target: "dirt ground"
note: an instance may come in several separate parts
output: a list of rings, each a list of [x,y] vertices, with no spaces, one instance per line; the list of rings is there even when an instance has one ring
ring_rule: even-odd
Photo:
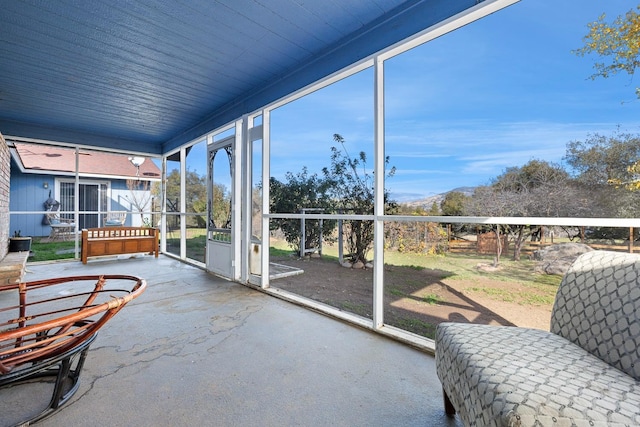
[[[448,272],[386,265],[385,272],[384,322],[432,338],[437,324],[444,321],[467,322],[483,324],[518,326],[549,330],[549,322],[552,304],[535,305],[506,301],[501,297],[493,297],[488,294],[500,295],[507,288],[511,291],[523,287],[517,283],[493,280],[489,277],[467,280],[450,277]],[[303,269],[303,274],[274,280],[271,285],[368,318],[372,318],[373,270],[351,269],[340,266],[336,261],[320,259],[272,258],[270,261]],[[477,292],[478,287],[492,292]]]

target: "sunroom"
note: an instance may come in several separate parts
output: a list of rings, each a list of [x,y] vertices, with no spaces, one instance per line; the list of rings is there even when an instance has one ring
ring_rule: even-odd
[[[442,215],[423,205],[414,212],[394,210],[398,197],[409,197],[415,183],[402,195],[403,181],[393,190],[394,174],[416,175],[414,180],[438,193],[434,176],[444,172],[438,163],[456,150],[442,134],[448,129],[416,125],[416,117],[405,112],[429,92],[430,99],[456,98],[452,87],[411,88],[419,74],[452,61],[457,52],[443,52],[438,42],[511,5],[518,0],[444,0],[422,1],[388,0],[336,2],[279,0],[265,3],[254,0],[243,2],[102,2],[95,4],[62,1],[36,5],[24,0],[9,3],[1,15],[3,57],[0,66],[0,130],[6,142],[2,148],[7,164],[15,147],[53,147],[73,153],[76,170],[44,187],[41,179],[23,191],[34,196],[30,206],[10,207],[11,199],[3,200],[1,240],[6,243],[18,223],[39,222],[46,211],[40,206],[52,189],[55,198],[65,188],[71,192],[61,213],[75,220],[74,255],[79,260],[81,226],[114,211],[127,210],[128,223],[159,228],[161,252],[167,257],[189,263],[215,275],[395,339],[433,353],[433,319],[549,328],[547,323],[520,323],[537,308],[524,308],[517,318],[457,293],[458,300],[448,302],[448,312],[438,310],[442,297],[436,290],[450,287],[437,263],[412,287],[400,287],[407,271],[418,270],[411,257],[397,262],[397,253],[439,253],[439,245],[449,245],[456,230],[480,240],[481,232],[534,224],[546,238],[553,227],[575,230],[572,239],[586,228],[607,226],[633,233],[640,227],[638,219],[569,218],[562,215],[507,217],[488,209],[476,216]],[[83,166],[106,152],[130,162],[131,171],[117,176],[127,183],[118,194]],[[330,205],[327,200],[353,199],[354,181],[365,181],[370,192],[366,208]],[[336,186],[329,195],[307,189],[295,200],[292,184],[311,182],[330,177]],[[353,229],[366,228],[373,240],[361,258],[346,241],[354,238]],[[422,137],[407,141],[401,130],[408,125],[421,129]],[[323,293],[330,286],[348,295],[340,301]],[[414,52],[431,46],[435,53],[429,62]],[[144,175],[145,164],[160,169],[161,178]],[[394,169],[396,159],[413,158],[414,162]],[[435,105],[427,121],[441,120]],[[344,164],[355,173],[343,180]],[[13,188],[3,172],[8,195]],[[475,266],[464,264],[454,275]],[[285,228],[292,225],[295,232],[291,238]],[[340,271],[340,275],[327,269],[329,263]],[[274,203],[276,191],[279,199],[293,203]],[[90,197],[101,203],[84,203]],[[104,163],[104,174],[113,166]]]
[[[392,80],[395,57],[514,3],[510,1],[462,2],[360,2],[327,10],[320,4],[302,6],[284,1],[266,7],[256,2],[245,8],[238,5],[192,5],[178,10],[172,2],[130,7],[102,4],[98,9],[62,3],[38,7],[17,1],[2,15],[8,39],[2,73],[7,93],[0,124],[8,146],[25,157],[57,160],[75,156],[77,168],[49,185],[36,178],[16,188],[4,238],[15,228],[35,236],[46,233],[43,203],[51,196],[65,199],[62,214],[75,221],[78,229],[102,224],[105,212],[128,210],[128,223],[147,224],[160,228],[162,252],[195,263],[220,276],[271,291],[270,279],[304,272],[303,268],[271,262],[262,242],[273,241],[274,223],[285,218],[300,223],[309,230],[317,229],[320,220],[333,223],[356,219],[356,223],[375,223],[376,240],[368,261],[370,302],[351,310],[329,305],[277,288],[276,294],[320,309],[375,330],[383,330],[383,255],[384,208],[385,155],[394,154],[385,144],[385,105],[400,101],[384,83]],[[334,134],[344,134],[343,146],[355,156],[360,150],[370,155],[363,169],[371,181],[371,211],[324,212],[312,204],[300,209],[271,212],[269,187],[261,184],[308,167],[311,174],[328,165]],[[162,170],[162,183],[130,164],[128,190],[102,185],[89,165],[103,165],[105,174],[117,166],[100,159],[101,152],[114,153],[124,160],[140,159]],[[346,85],[356,88],[351,99],[341,107],[328,106]],[[52,148],[47,151],[28,150],[29,143]],[[350,124],[337,120],[349,108]],[[29,195],[30,203],[18,205],[19,195]],[[391,328],[393,335],[405,336],[402,329]],[[149,190],[146,196],[135,195],[145,186]],[[76,237],[75,256],[79,257],[79,243]],[[325,234],[324,240],[344,237]],[[349,255],[341,247],[336,256]],[[32,31],[24,23],[38,27]]]

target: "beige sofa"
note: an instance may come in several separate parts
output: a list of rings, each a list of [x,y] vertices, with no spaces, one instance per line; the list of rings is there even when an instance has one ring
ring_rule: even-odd
[[[640,426],[640,256],[603,251],[593,251],[580,256],[565,275],[558,291],[551,316],[551,332],[524,328],[452,323],[439,324],[436,334],[436,358],[437,374],[443,386],[446,412],[450,415],[458,413],[465,426]]]

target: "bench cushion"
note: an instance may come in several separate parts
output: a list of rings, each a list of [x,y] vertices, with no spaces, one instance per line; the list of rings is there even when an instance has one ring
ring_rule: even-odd
[[[640,426],[640,383],[624,373],[556,334],[534,329],[453,323],[438,324],[436,335],[436,359],[437,373],[447,394],[466,426]]]
[[[640,256],[635,254],[616,253],[607,251],[593,251],[579,256],[564,276],[555,300],[551,318],[551,332],[561,336],[581,347],[611,365],[640,381]]]

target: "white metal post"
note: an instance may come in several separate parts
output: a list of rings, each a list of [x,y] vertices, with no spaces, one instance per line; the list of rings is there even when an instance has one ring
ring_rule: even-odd
[[[384,319],[384,285],[383,281],[384,261],[384,179],[385,175],[384,126],[384,62],[381,58],[376,57],[374,67],[374,151],[375,164],[374,168],[375,188],[374,205],[374,251],[373,306],[373,326],[375,330],[383,326]]]
[[[306,237],[305,239],[306,234],[305,221],[306,223],[305,216],[306,210],[302,208],[300,212],[302,216],[300,220],[300,258],[304,258],[305,257],[306,247]]]
[[[248,136],[248,124],[246,116],[236,122],[235,136],[232,148],[232,202],[232,231],[232,262],[233,280],[240,281],[242,266],[240,261],[243,259],[241,249],[243,245],[241,241],[242,233],[242,170],[243,164],[244,142]]]
[[[270,110],[263,110],[262,115],[262,199],[261,255],[261,287],[265,288],[269,287],[269,256],[270,242],[269,219],[266,215],[270,213],[269,209],[270,191]]]
[[[186,208],[186,175],[187,171],[186,164],[186,148],[184,145],[180,150],[180,211],[179,215],[180,221],[180,259],[185,260],[186,258],[186,214],[185,216]]]
[[[241,167],[235,172],[241,175],[241,184],[238,190],[235,194],[240,198],[242,207],[241,212],[241,230],[242,236],[240,240],[240,250],[241,256],[239,260],[241,264],[240,273],[240,279],[242,283],[247,283],[250,273],[250,260],[251,234],[251,184],[252,164],[251,153],[252,139],[253,117],[245,116],[243,119],[243,137],[239,145],[242,145],[243,149],[240,154],[241,160]]]
[[[162,157],[161,184],[161,206],[160,229],[161,235],[160,246],[161,252],[165,253],[167,250],[166,246],[167,238],[167,228],[166,226],[167,222],[166,218],[167,190],[167,157],[166,155]]]
[[[75,170],[74,193],[75,194],[74,201],[74,221],[75,225],[74,232],[75,242],[74,246],[75,254],[75,258],[78,259],[79,257],[79,238],[78,234],[79,228],[79,202],[80,198],[79,193],[79,170],[80,166],[79,153],[79,147],[75,146]]]

